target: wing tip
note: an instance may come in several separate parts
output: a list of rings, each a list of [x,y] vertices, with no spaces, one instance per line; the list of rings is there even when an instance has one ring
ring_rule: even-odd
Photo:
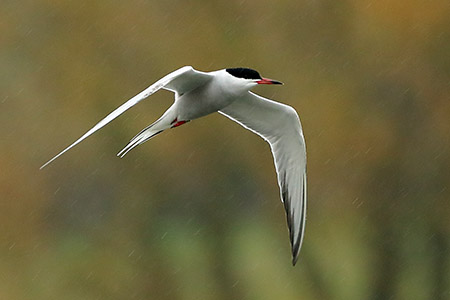
[[[39,169],[40,170],[41,170],[58,158],[67,151],[75,145],[73,144],[71,145],[65,149],[48,161],[42,165]]]
[[[290,241],[292,252],[292,265],[295,266],[298,260],[301,247],[303,242],[304,232],[306,217],[306,178],[304,177],[302,182],[303,188],[303,193],[301,218],[299,230],[297,235],[295,234],[294,223],[294,218],[293,213],[291,209],[288,190],[285,184],[285,180],[286,174],[281,182],[281,190],[282,198],[286,214],[289,233]]]
[[[47,166],[49,164],[50,164],[51,161],[49,161],[47,162],[40,167],[39,170],[41,170]]]
[[[299,253],[295,254],[293,254],[292,261],[292,266],[295,266],[297,262],[299,257]]]
[[[294,244],[292,239],[291,241],[292,249],[292,262],[293,266],[295,266],[298,260],[301,247],[302,241],[302,235],[299,235],[295,243]]]

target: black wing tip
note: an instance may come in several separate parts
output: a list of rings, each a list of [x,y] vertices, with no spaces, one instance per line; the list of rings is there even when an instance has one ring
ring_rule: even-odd
[[[303,235],[303,225],[299,228],[299,233],[297,237],[294,236],[294,228],[290,226],[293,222],[293,220],[291,220],[287,223],[289,223],[290,239],[292,251],[292,262],[294,267],[299,257],[300,250],[301,250]],[[301,224],[303,224],[304,223],[302,221]]]
[[[292,246],[292,262],[293,266],[295,266],[298,260],[300,251],[300,243],[301,237],[299,236],[296,242]],[[293,243],[292,239],[291,241],[291,245]]]
[[[291,210],[288,190],[285,184],[285,179],[286,175],[284,175],[281,191],[282,191],[282,198],[286,214],[289,233],[290,241],[292,252],[292,265],[295,266],[298,260],[301,247],[304,227],[304,221],[300,222],[301,226],[299,229],[299,234],[296,238],[294,235],[294,230],[293,225],[294,227],[293,213]],[[302,209],[304,214],[306,209],[305,204],[306,204],[304,200]],[[303,218],[305,217],[303,214]]]

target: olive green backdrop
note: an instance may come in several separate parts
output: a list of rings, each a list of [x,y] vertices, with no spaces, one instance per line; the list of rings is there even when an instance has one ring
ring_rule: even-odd
[[[325,0],[147,1],[86,1],[2,0],[0,8],[0,299],[386,299],[450,299],[450,1]],[[120,159],[115,156],[131,137],[160,116],[173,100],[173,94],[163,90],[137,106],[41,171],[39,167],[115,108],[164,75],[184,65],[205,71],[241,66],[255,68],[264,76],[282,81],[286,85],[257,87],[254,92],[297,108],[303,124],[308,150],[308,215],[304,244],[297,266],[292,267],[286,223],[269,146],[263,140],[217,113],[164,133]]]

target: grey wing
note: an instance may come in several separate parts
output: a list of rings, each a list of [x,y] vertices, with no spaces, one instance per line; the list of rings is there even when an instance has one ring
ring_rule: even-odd
[[[213,78],[211,74],[193,69],[194,68],[187,66],[185,70],[181,76],[176,76],[169,82],[163,86],[163,89],[169,90],[178,94],[181,95],[198,87],[204,84]]]
[[[285,207],[291,242],[293,259],[292,261],[295,266],[303,240],[306,214],[306,148],[299,117],[295,110],[291,107],[259,96],[250,92],[243,97],[238,99],[231,104],[220,111],[219,112],[265,139],[270,145],[274,158],[280,191],[281,199]]]
[[[159,80],[137,95],[133,97],[113,111],[73,143],[66,148],[46,163],[39,168],[42,169],[63,154],[113,120],[130,108],[162,88],[166,88],[179,94],[181,94],[202,84],[204,84],[213,77],[207,73],[196,71],[190,66],[185,66],[165,76]]]

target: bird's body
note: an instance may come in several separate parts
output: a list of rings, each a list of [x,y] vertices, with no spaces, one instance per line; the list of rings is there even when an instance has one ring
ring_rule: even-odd
[[[179,120],[193,120],[218,111],[226,106],[235,100],[235,97],[233,91],[227,90],[225,84],[226,84],[224,71],[216,71],[215,73],[211,72],[213,76],[205,81],[204,84],[192,90],[180,95],[176,92],[174,104],[169,108],[177,110],[177,116]],[[210,100],[214,98],[214,102]]]
[[[118,155],[122,157],[135,147],[143,143],[167,129],[177,127],[191,121],[215,112],[219,112],[265,139],[270,145],[274,158],[280,190],[280,194],[286,210],[293,255],[293,265],[296,262],[303,238],[306,208],[306,152],[304,140],[299,118],[295,110],[291,107],[259,96],[249,91],[258,84],[282,84],[278,81],[262,78],[257,71],[246,68],[230,68],[207,73],[195,70],[187,65],[167,75],[139,94],[129,100],[106,117],[80,138],[40,168],[45,166],[128,109],[160,89],[166,89],[175,93],[175,100],[172,106],[156,121],[143,130],[130,141]]]

